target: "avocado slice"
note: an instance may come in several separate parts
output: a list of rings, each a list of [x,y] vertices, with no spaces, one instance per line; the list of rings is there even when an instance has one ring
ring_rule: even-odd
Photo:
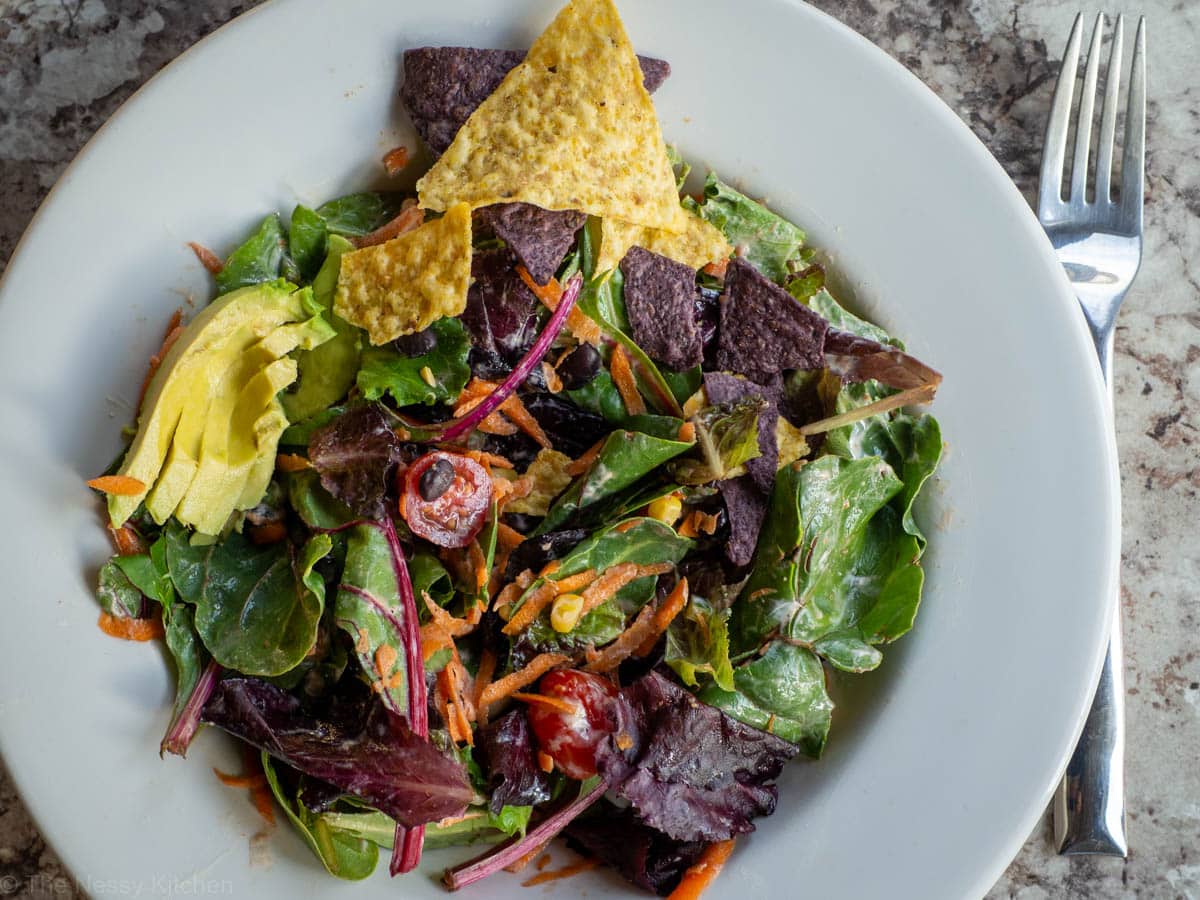
[[[119,472],[143,482],[147,490],[133,496],[108,496],[109,517],[114,526],[120,526],[134,513],[157,481],[188,403],[206,410],[218,382],[234,360],[281,325],[306,319],[310,312],[305,307],[306,296],[293,285],[282,280],[239,289],[219,298],[199,312],[169,350],[147,388],[140,414],[137,432]],[[188,425],[182,437],[194,443],[193,425]]]
[[[332,313],[331,308],[336,289],[342,255],[355,249],[353,243],[338,235],[329,235],[326,257],[312,284],[314,299],[326,312],[326,316],[337,333],[332,339],[311,350],[298,354],[299,382],[295,392],[282,396],[283,408],[291,422],[300,422],[325,409],[345,395],[354,383],[358,371],[361,351],[361,330]]]

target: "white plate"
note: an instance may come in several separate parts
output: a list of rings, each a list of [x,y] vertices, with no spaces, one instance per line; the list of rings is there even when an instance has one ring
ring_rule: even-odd
[[[950,448],[923,515],[932,532],[925,603],[915,632],[887,651],[882,669],[843,688],[826,758],[792,765],[782,781],[780,810],[745,841],[708,897],[804,896],[957,898],[984,893],[1016,851],[1049,798],[1076,735],[1098,668],[1118,557],[1118,481],[1094,354],[1061,271],[1025,203],[993,159],[954,114],[899,65],[855,34],[811,8],[779,0],[714,3],[625,1],[626,25],[638,50],[670,59],[675,73],[655,98],[666,133],[699,168],[708,164],[808,228],[812,244],[826,248],[861,310],[906,339],[911,350],[946,374],[935,408]],[[386,0],[287,0],[258,8],[179,58],[123,107],[62,177],[10,264],[0,301],[0,499],[6,582],[0,641],[0,748],[42,828],[86,890],[225,892],[259,898],[306,896],[317,888],[344,897],[434,896],[438,888],[420,876],[349,886],[330,880],[284,823],[270,842],[273,864],[251,866],[247,839],[260,825],[244,794],[219,786],[209,767],[237,768],[236,755],[217,733],[202,734],[187,761],[156,757],[169,706],[170,670],[157,648],[108,639],[95,628],[94,573],[108,551],[97,503],[81,482],[106,466],[132,413],[145,365],[173,308],[211,288],[184,241],[226,249],[266,212],[321,200],[376,179],[382,152],[399,143],[416,144],[396,99],[400,51],[421,43],[524,46],[554,14],[556,0],[462,0],[401,4]],[[626,890],[616,876],[596,873],[558,885],[556,893],[615,897]],[[476,896],[523,897],[517,878],[502,875],[472,890]]]

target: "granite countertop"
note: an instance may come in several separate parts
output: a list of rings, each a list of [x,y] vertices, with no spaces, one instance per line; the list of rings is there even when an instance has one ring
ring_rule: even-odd
[[[1190,0],[1118,0],[1107,12],[1145,13],[1149,21],[1149,161],[1144,265],[1120,317],[1116,339],[1115,404],[1124,498],[1123,601],[1126,635],[1129,744],[1127,758],[1129,859],[1056,857],[1051,849],[1049,819],[1044,819],[988,897],[1200,897],[1200,771],[1194,763],[1200,740],[1200,650],[1194,637],[1200,612],[1200,547],[1194,533],[1200,517],[1200,457],[1196,416],[1200,403],[1200,148],[1200,117],[1195,48],[1200,45],[1200,5]],[[197,39],[255,4],[244,0],[0,0],[0,272],[41,200],[83,144],[137,87]],[[1030,198],[1036,185],[1042,131],[1062,48],[1077,4],[1066,0],[820,0],[815,4],[838,17],[904,63],[956,109]],[[74,897],[79,891],[32,823],[0,763],[0,895]]]

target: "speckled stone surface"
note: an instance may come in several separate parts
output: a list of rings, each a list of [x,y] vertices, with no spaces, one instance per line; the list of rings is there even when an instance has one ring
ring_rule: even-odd
[[[1119,0],[1107,12],[1145,13],[1150,21],[1150,107],[1145,262],[1120,317],[1116,343],[1116,416],[1124,493],[1123,604],[1126,624],[1130,859],[1064,858],[1053,855],[1048,818],[1038,827],[988,898],[1200,897],[1200,648],[1196,635],[1200,608],[1200,541],[1198,537],[1200,473],[1197,415],[1200,405],[1200,84],[1195,56],[1200,43],[1200,4],[1193,0]],[[254,4],[229,0],[0,0],[0,268],[5,264],[38,204],[82,145],[138,86],[193,42]],[[1076,0],[821,0],[817,4],[874,41],[920,76],[971,126],[1029,197],[1035,187],[1043,122]],[[72,897],[80,893],[26,813],[0,763],[0,895]]]

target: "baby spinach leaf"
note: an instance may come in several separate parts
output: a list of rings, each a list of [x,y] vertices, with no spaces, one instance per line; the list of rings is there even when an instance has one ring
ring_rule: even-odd
[[[100,569],[96,594],[98,601],[105,613],[116,618],[141,618],[143,603],[143,595],[118,563],[123,557],[113,556]]]
[[[738,251],[739,256],[746,259],[768,278],[782,285],[790,272],[789,263],[797,258],[806,236],[802,230],[718,179],[711,171],[706,178],[703,204],[698,204],[690,197],[683,199],[684,206],[721,230],[729,241]]]
[[[730,610],[718,610],[702,597],[692,596],[686,608],[672,623],[667,633],[665,660],[687,686],[696,687],[700,685],[699,674],[706,674],[724,691],[734,691],[734,675],[729,656],[729,642],[727,624]]]
[[[278,214],[272,213],[262,220],[257,230],[229,256],[222,269],[215,277],[218,295],[222,295],[238,288],[273,280],[279,277],[287,240]]]
[[[378,228],[394,217],[400,210],[400,196],[375,192],[361,192],[334,199],[318,207],[315,212],[324,222],[329,231],[334,234],[353,237],[365,235]]]
[[[314,536],[299,553],[287,542],[258,546],[236,532],[211,546],[191,546],[185,529],[173,523],[167,529],[166,558],[171,577],[183,600],[195,607],[195,626],[209,652],[221,666],[247,674],[267,676],[281,675],[300,663],[315,644],[318,625],[324,606],[324,582],[312,567],[332,549],[328,535]]]
[[[819,758],[826,741],[832,716],[833,704],[826,691],[824,670],[820,660],[811,650],[776,640],[762,656],[735,669],[733,676],[734,691],[727,691],[714,684],[699,692],[700,700],[751,726],[768,731],[796,745],[808,756]]]
[[[264,751],[261,755],[264,773],[274,796],[288,818],[331,875],[347,880],[354,881],[365,879],[373,873],[378,862],[378,845],[350,830],[330,824],[330,815],[313,813],[298,799],[294,799],[285,792],[275,768],[275,764],[269,754]],[[395,825],[393,820],[387,819],[394,833]]]
[[[289,225],[288,240],[289,252],[303,279],[307,281],[312,279],[321,265],[321,261],[325,255],[328,236],[328,230],[324,220],[308,207],[299,204],[293,211]]]
[[[312,294],[314,303],[334,329],[335,336],[312,349],[297,351],[298,375],[295,388],[282,394],[282,403],[290,422],[306,422],[342,398],[353,385],[359,367],[362,331],[331,312],[342,255],[354,249],[352,244],[343,237],[332,235],[327,239],[328,251],[312,284]],[[308,440],[296,440],[291,427],[282,442],[306,444]]]
[[[400,407],[418,404],[429,405],[451,401],[458,397],[471,374],[468,358],[471,346],[470,339],[461,321],[446,316],[432,324],[429,329],[436,337],[437,343],[429,353],[415,357],[406,356],[388,347],[370,347],[363,351],[361,367],[357,374],[357,386],[367,399],[376,400],[388,393]],[[430,381],[426,381],[425,371],[429,374]]]
[[[583,387],[565,391],[566,396],[579,407],[602,416],[608,422],[619,425],[625,423],[629,418],[628,412],[608,370],[602,367],[597,375]]]
[[[516,807],[505,806],[498,815],[480,807],[470,807],[462,817],[442,823],[432,823],[426,827],[424,847],[429,850],[485,842],[496,842],[507,837],[523,835],[532,813],[532,806]],[[350,835],[354,835],[389,850],[394,846],[395,821],[377,810],[358,813],[330,812],[321,816],[330,826]]]
[[[428,593],[430,597],[438,606],[445,607],[450,603],[456,593],[450,574],[438,559],[430,553],[424,551],[413,554],[407,563],[414,594],[417,599],[418,614],[423,617],[428,615],[421,597],[423,593]]]
[[[611,433],[606,439],[597,458],[585,473],[578,477],[557,499],[535,533],[540,534],[559,528],[581,510],[601,500],[614,496],[669,460],[688,450],[693,444],[676,440],[667,440],[636,432],[620,430]]]
[[[300,518],[311,529],[335,529],[351,521],[355,514],[344,504],[333,496],[321,485],[318,473],[311,468],[286,475],[289,503]]]

